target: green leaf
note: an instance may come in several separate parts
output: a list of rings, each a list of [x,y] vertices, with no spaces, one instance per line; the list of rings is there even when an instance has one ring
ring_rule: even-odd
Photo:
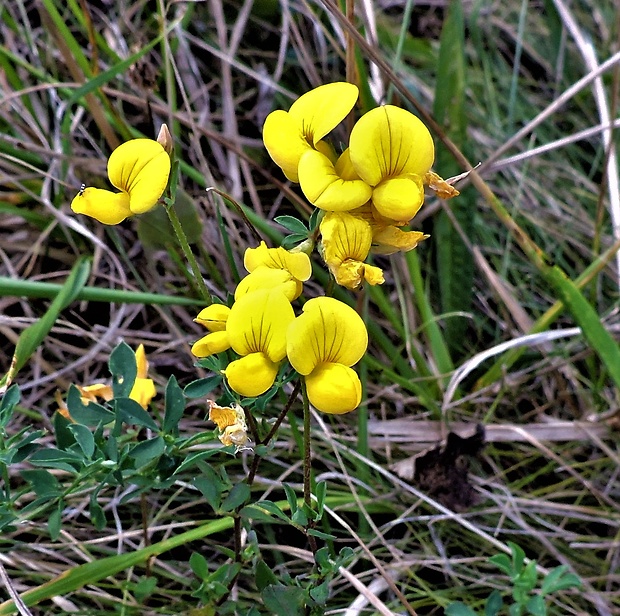
[[[31,486],[33,490],[38,497],[44,497],[53,498],[61,495],[62,493],[58,480],[51,473],[46,470],[40,469],[36,469],[32,470],[22,470],[20,474]]]
[[[185,397],[174,375],[172,375],[167,382],[165,393],[165,411],[162,428],[165,433],[178,436],[179,432],[178,426],[185,409]]]
[[[176,237],[165,208],[161,207],[156,207],[137,217],[137,229],[138,237],[146,249],[158,249],[167,248],[171,245],[175,245]],[[189,243],[197,243],[201,238],[203,227],[197,212],[195,201],[184,190],[177,190],[175,201],[172,205],[180,221]]]
[[[193,552],[190,557],[189,562],[191,568],[196,577],[201,580],[205,580],[209,575],[209,569],[207,561],[203,555]]]
[[[317,509],[314,521],[319,521],[323,514],[324,507],[327,490],[327,481],[321,481],[317,483],[315,490],[315,494],[317,501]]]
[[[204,475],[194,478],[193,484],[203,495],[208,503],[214,511],[218,511],[220,509],[220,505],[223,493],[226,487],[219,475],[215,472],[211,466],[204,464]]]
[[[445,616],[477,616],[475,612],[470,608],[461,602],[456,602],[449,605],[445,610]]]
[[[109,360],[109,369],[113,379],[112,385],[115,398],[128,397],[134,385],[137,373],[137,364],[134,351],[123,341],[111,352]]]
[[[297,525],[305,528],[308,524],[308,517],[304,510],[300,508],[295,511],[291,517],[292,522]]]
[[[79,423],[73,424],[69,423],[67,429],[73,434],[75,441],[83,452],[86,459],[90,460],[94,454],[95,448],[95,441],[92,432],[85,426]]]
[[[211,450],[203,451],[188,455],[188,456],[175,471],[174,474],[177,475],[197,465],[201,461],[218,454],[221,452],[221,449],[213,449]]]
[[[260,593],[269,585],[275,585],[278,583],[278,579],[269,566],[265,564],[262,559],[257,561],[255,569],[255,583]]]
[[[503,600],[501,594],[498,590],[494,590],[487,599],[485,603],[485,609],[484,616],[496,616],[498,615],[503,606]]]
[[[507,555],[502,553],[493,556],[488,559],[490,562],[494,564],[507,575],[511,577],[513,576],[513,568],[511,559]]]
[[[56,541],[60,533],[62,518],[62,513],[64,505],[62,501],[60,501],[57,507],[49,514],[48,521],[48,530],[50,537],[52,541]]]
[[[573,573],[568,573],[568,565],[561,565],[551,570],[547,576],[543,579],[541,587],[541,593],[543,596],[549,594],[559,591],[575,587],[580,587],[582,583],[578,576]]]
[[[316,529],[309,529],[306,531],[308,535],[311,535],[324,540],[334,540],[337,538],[336,536],[331,534],[325,533]]]
[[[285,491],[287,500],[289,504],[290,511],[293,517],[298,508],[298,501],[297,496],[295,492],[291,486],[285,483],[284,482],[283,487]]]
[[[13,384],[8,389],[0,401],[0,427],[5,427],[12,417],[14,408],[19,402],[20,398],[20,391],[17,384]]]
[[[223,378],[221,375],[216,375],[195,380],[190,383],[184,388],[183,392],[186,397],[192,399],[200,398],[207,395],[221,383]]]
[[[529,599],[525,607],[528,613],[534,616],[546,616],[547,612],[546,605],[543,597],[539,595],[535,595]]]
[[[98,403],[92,402],[85,404],[82,403],[80,391],[73,385],[71,385],[67,395],[67,407],[72,419],[76,422],[87,426],[96,427],[101,424],[105,425],[112,422],[115,418],[114,413]]]
[[[277,584],[272,584],[265,588],[261,594],[266,609],[272,614],[278,614],[290,616],[303,616],[304,612],[303,609],[305,602],[304,591],[300,588],[292,586],[289,587]]]
[[[256,503],[255,507],[260,508],[266,511],[284,521],[290,524],[290,518],[287,516],[279,505],[271,501],[267,500],[262,500]]]
[[[91,495],[89,502],[89,509],[91,520],[93,524],[97,530],[103,530],[106,526],[107,523],[105,513],[103,509],[97,501],[97,494],[96,492]]]
[[[83,464],[82,457],[70,451],[64,451],[53,448],[39,449],[30,457],[30,461],[33,465],[60,470],[64,470],[74,475]]]
[[[330,587],[329,580],[325,580],[325,581],[311,589],[309,594],[316,604],[323,606],[325,606],[330,595],[329,591]]]
[[[160,457],[165,452],[165,446],[164,439],[160,436],[141,442],[131,449],[128,455],[135,460],[136,468],[141,467],[151,462],[155,459]]]
[[[296,246],[307,239],[307,233],[305,234],[292,234],[287,236],[282,240],[281,247],[285,248],[286,250],[290,250]]]
[[[139,403],[132,399],[127,397],[117,397],[115,400],[115,406],[118,418],[125,424],[143,426],[159,433],[159,427],[151,416]]]
[[[303,236],[307,236],[308,230],[304,223],[298,219],[292,216],[286,215],[274,217],[275,222],[276,222],[285,228],[292,233],[299,234]]]
[[[87,258],[81,257],[77,261],[67,279],[43,316],[37,321],[22,331],[18,339],[10,369],[0,381],[0,387],[12,381],[15,376],[26,363],[51,330],[62,311],[71,304],[85,284],[90,272],[90,262]]]
[[[245,483],[239,483],[233,487],[222,503],[220,509],[225,512],[229,512],[239,507],[249,499],[251,494],[250,487]]]

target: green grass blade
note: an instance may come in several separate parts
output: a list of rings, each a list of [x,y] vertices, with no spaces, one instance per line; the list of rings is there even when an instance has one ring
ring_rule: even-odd
[[[203,300],[184,297],[170,296],[152,293],[128,291],[84,286],[79,289],[75,298],[77,300],[138,304],[175,305],[198,306],[206,305]],[[13,296],[32,298],[45,298],[52,299],[58,296],[59,292],[63,289],[63,285],[59,284],[35,281],[19,280],[0,276],[0,297]]]
[[[60,314],[77,296],[87,280],[90,270],[90,259],[82,257],[77,261],[65,283],[64,283],[46,312],[39,320],[25,329],[19,336],[10,368],[0,382],[0,386],[8,385],[17,373],[25,364],[50,331]]]
[[[433,108],[433,113],[436,120],[445,130],[448,137],[462,150],[466,150],[466,139],[465,84],[464,17],[460,0],[452,1],[441,34],[437,74],[437,83]],[[472,301],[474,269],[473,257],[447,214],[441,211],[436,217],[431,237],[436,250],[438,283],[441,297],[441,311],[446,312],[469,310]],[[469,238],[473,232],[475,192],[471,189],[465,189],[461,195],[449,203],[457,223]],[[451,319],[446,322],[446,340],[451,351],[462,350],[462,343],[468,323],[465,319]],[[445,147],[439,146],[435,166],[445,176],[456,175],[462,171]]]

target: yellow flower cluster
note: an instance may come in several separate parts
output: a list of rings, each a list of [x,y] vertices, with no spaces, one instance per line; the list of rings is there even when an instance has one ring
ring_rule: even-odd
[[[352,128],[348,147],[339,156],[324,138],[351,112],[358,98],[358,88],[351,83],[337,82],[318,87],[297,99],[288,111],[278,110],[268,115],[263,128],[263,141],[270,155],[289,180],[299,183],[304,194],[311,203],[325,212],[320,225],[323,258],[338,284],[355,290],[365,281],[372,285],[384,283],[383,272],[378,268],[364,263],[370,251],[382,254],[411,250],[427,236],[420,232],[401,230],[416,215],[424,200],[424,184],[429,184],[433,178],[442,180],[430,171],[434,158],[434,145],[428,129],[416,116],[398,107],[386,105],[373,109],[362,116]],[[449,190],[450,197],[459,193],[455,190]]]
[[[282,248],[268,248],[263,241],[258,247],[245,250],[244,263],[249,273],[237,286],[232,308],[219,304],[212,304],[200,312],[195,320],[206,327],[209,333],[193,345],[192,352],[196,357],[205,357],[231,349],[240,357],[226,366],[224,374],[231,389],[242,396],[255,397],[265,393],[274,383],[281,365],[286,358],[297,372],[304,377],[310,403],[320,411],[337,414],[350,412],[360,404],[362,391],[358,376],[351,367],[360,360],[366,350],[368,342],[366,327],[360,316],[349,306],[333,298],[319,297],[310,300],[304,305],[302,314],[296,317],[291,302],[301,295],[303,284],[311,276],[311,261],[305,253],[287,251]]]

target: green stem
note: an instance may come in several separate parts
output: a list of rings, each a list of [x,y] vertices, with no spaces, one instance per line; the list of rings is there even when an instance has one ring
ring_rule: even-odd
[[[209,305],[212,303],[212,299],[200,272],[200,268],[192,251],[180,221],[172,203],[166,200],[165,209],[177,238],[180,246],[188,262],[198,289],[204,301]]]

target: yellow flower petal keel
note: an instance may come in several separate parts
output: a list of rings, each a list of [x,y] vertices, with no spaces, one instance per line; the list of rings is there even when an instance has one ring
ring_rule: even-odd
[[[81,191],[73,200],[71,204],[71,209],[76,213],[86,215],[93,218],[106,225],[115,225],[120,223],[132,214],[130,207],[130,202],[129,195],[123,192],[119,193],[114,193],[108,190],[89,187]]]
[[[299,163],[299,180],[301,188],[305,196],[312,204],[321,209],[334,212],[347,211],[357,208],[366,203],[372,195],[372,187],[354,175],[349,179],[338,172],[338,168],[325,156],[318,151],[310,150],[303,154]]]
[[[361,383],[357,374],[351,368],[338,363],[320,364],[310,375],[305,378],[309,401],[319,411],[332,414],[341,414],[350,412],[356,409],[361,402],[362,390]]]
[[[193,355],[200,358],[207,357],[224,351],[230,348],[230,344],[227,332],[225,331],[216,331],[208,334],[194,343],[191,349]]]
[[[256,397],[266,392],[273,384],[277,375],[279,364],[270,360],[263,352],[256,352],[247,355],[230,363],[225,370],[225,375],[229,385],[235,392],[243,396],[250,397]]]

